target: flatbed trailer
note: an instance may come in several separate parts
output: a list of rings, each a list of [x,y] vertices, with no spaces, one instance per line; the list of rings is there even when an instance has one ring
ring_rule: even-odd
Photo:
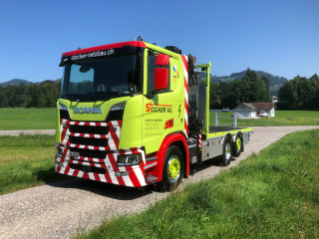
[[[210,119],[209,99],[210,73],[211,64],[194,65],[196,58],[191,55],[183,55],[180,49],[171,46],[164,48],[140,40],[93,47],[64,53],[59,66],[64,67],[61,95],[57,103],[57,115],[55,169],[57,173],[108,183],[131,187],[141,187],[152,184],[163,190],[174,190],[184,177],[188,176],[192,165],[218,156],[221,165],[227,166],[233,157],[238,157],[249,140],[251,128],[231,127],[217,127],[209,125]],[[199,79],[199,74],[206,74],[206,82]]]

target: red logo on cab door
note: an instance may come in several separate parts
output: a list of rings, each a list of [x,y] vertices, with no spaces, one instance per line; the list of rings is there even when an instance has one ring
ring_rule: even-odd
[[[168,105],[154,104],[151,102],[150,102],[146,104],[146,112],[164,113],[172,113],[172,105]]]

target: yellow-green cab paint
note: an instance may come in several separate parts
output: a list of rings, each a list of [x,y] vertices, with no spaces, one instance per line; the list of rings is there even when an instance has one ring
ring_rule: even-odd
[[[59,100],[57,101],[56,112],[56,130],[55,139],[57,143],[61,143],[61,136],[60,121],[60,115],[59,104]]]
[[[71,119],[77,121],[105,121],[106,118],[112,106],[122,102],[126,102],[131,97],[128,96],[124,97],[116,98],[105,101],[86,102],[76,101],[71,101],[63,99],[59,99],[60,103],[68,108]],[[98,113],[97,114],[75,113],[74,110],[75,107],[80,108],[80,107],[84,108],[86,107],[87,108],[100,107],[102,111],[102,114]]]
[[[158,151],[164,139],[170,134],[178,132],[183,132],[184,128],[184,75],[183,64],[181,56],[174,53],[153,45],[147,44],[148,48],[160,53],[166,54],[170,56],[170,75],[169,80],[170,92],[160,93],[155,94],[153,98],[147,98],[147,94],[148,74],[147,68],[148,50],[145,50],[144,67],[144,82],[143,109],[143,115],[141,123],[142,125],[142,136],[143,140],[142,144],[145,148],[146,154],[152,153]],[[172,121],[174,126],[167,128],[165,126],[168,121]],[[174,65],[176,70],[174,72]]]
[[[130,97],[130,96],[115,98],[107,101],[85,102],[70,101],[63,99],[59,99],[59,103],[67,107],[69,111],[71,119],[77,121],[81,121],[102,122],[106,120],[108,113],[113,105],[126,101],[123,117],[122,127],[119,145],[119,149],[123,149],[141,146],[144,146],[146,154],[158,151],[164,139],[170,134],[184,131],[184,72],[182,59],[180,55],[156,46],[146,43],[147,47],[144,51],[143,94]],[[162,93],[157,93],[151,98],[147,98],[148,68],[147,62],[149,49],[153,50],[157,53],[162,53],[170,56],[170,75],[169,80],[170,92]],[[90,108],[88,107],[101,107],[102,114],[84,114],[74,113],[74,107]],[[60,125],[58,113],[57,128],[60,137]],[[172,122],[172,125],[165,127],[168,122]],[[58,136],[56,141],[60,142],[62,140]],[[59,105],[57,105],[57,111],[59,114]]]

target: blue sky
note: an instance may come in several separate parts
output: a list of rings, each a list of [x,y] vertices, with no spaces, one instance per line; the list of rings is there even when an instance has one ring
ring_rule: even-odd
[[[168,45],[173,45],[179,47],[185,55],[190,53],[197,57],[197,63],[203,63],[212,62],[211,74],[221,76],[242,71],[248,67],[253,70],[261,70],[290,79],[297,75],[309,77],[315,73],[319,74],[319,0],[269,0],[265,1],[259,0],[190,1],[185,0],[173,1],[119,1],[49,0],[45,1],[35,0],[0,0],[0,83],[16,78],[37,82],[49,79],[54,80],[62,76],[62,68],[58,67],[62,52],[99,45],[133,40],[140,34],[146,41],[164,47]]]

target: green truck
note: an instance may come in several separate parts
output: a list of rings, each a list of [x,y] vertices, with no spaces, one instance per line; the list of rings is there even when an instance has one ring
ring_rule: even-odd
[[[196,58],[190,55],[183,55],[181,50],[176,47],[170,46],[163,48],[140,40],[105,45],[63,53],[60,65],[64,70],[60,97],[57,103],[57,114],[55,170],[58,173],[113,184],[131,187],[141,187],[152,184],[165,191],[171,191],[179,185],[182,179],[188,177],[192,165],[218,156],[221,165],[227,166],[233,157],[238,157],[249,140],[251,128],[225,127],[210,126],[209,95],[210,64],[195,65]],[[199,73],[206,74],[207,81],[201,83],[198,77]]]

